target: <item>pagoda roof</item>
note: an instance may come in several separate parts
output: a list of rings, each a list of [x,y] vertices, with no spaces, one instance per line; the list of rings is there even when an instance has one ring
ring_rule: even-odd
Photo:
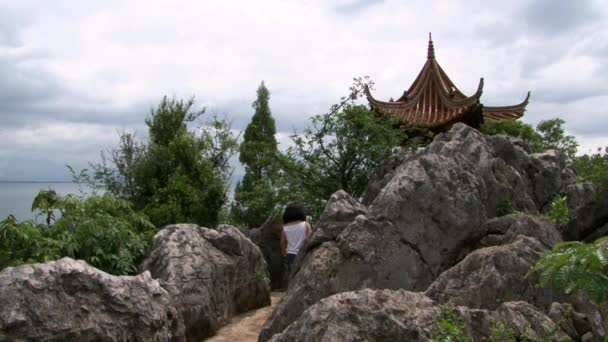
[[[491,107],[481,106],[480,98],[483,91],[484,79],[480,79],[477,90],[473,95],[467,96],[456,87],[436,60],[433,42],[429,33],[429,40],[427,60],[419,74],[407,91],[395,101],[386,102],[375,99],[368,88],[365,89],[370,106],[382,115],[395,116],[407,124],[426,127],[437,127],[463,120],[475,110],[481,108],[484,118],[499,119],[516,119],[523,115],[530,96],[529,92],[524,101],[516,105]]]

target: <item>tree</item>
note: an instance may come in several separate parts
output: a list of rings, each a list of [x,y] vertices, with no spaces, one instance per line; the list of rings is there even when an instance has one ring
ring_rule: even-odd
[[[608,147],[606,147],[603,152],[599,147],[596,153],[589,155],[584,155],[574,158],[573,165],[580,180],[589,181],[595,184],[603,191],[608,191]]]
[[[257,99],[251,104],[255,111],[250,123],[246,127],[242,142],[239,148],[239,160],[245,167],[245,175],[235,188],[234,201],[231,210],[234,218],[238,221],[246,224],[250,227],[256,227],[261,225],[271,213],[275,206],[276,199],[274,186],[277,176],[277,142],[275,137],[276,131],[275,122],[271,114],[269,104],[270,94],[263,81],[257,89]]]
[[[244,133],[243,140],[239,148],[239,159],[248,169],[253,176],[257,179],[274,176],[276,169],[277,141],[275,137],[276,131],[275,122],[271,114],[269,105],[270,93],[263,81],[257,89],[257,99],[251,104],[255,111],[250,123],[247,126]]]
[[[227,180],[230,174],[229,158],[236,152],[236,139],[230,131],[230,123],[214,116],[196,131],[189,130],[187,125],[193,123],[205,113],[205,109],[193,111],[194,99],[184,100],[170,99],[165,96],[156,109],[152,109],[150,115],[145,121],[149,131],[149,142],[138,142],[132,133],[122,133],[118,148],[111,151],[108,159],[102,153],[102,164],[94,166],[98,179],[102,181],[108,191],[114,195],[132,202],[136,210],[142,210],[158,228],[171,223],[183,222],[194,223],[211,227],[218,223],[218,216],[222,206],[226,200]]]
[[[517,120],[498,120],[486,119],[484,123],[480,128],[481,132],[488,135],[504,134],[521,139],[523,141],[535,152],[542,151],[542,142],[543,136],[536,131],[533,126]]]
[[[404,133],[396,123],[386,118],[380,118],[365,106],[354,103],[362,95],[365,88],[374,85],[368,78],[356,78],[348,96],[341,98],[340,103],[333,105],[329,113],[313,116],[311,124],[300,134],[294,133],[291,137],[294,143],[280,159],[287,181],[283,188],[308,206],[313,216],[318,215],[323,208],[325,201],[336,191],[342,189],[357,197],[361,195],[367,186],[368,178],[373,169],[403,141]]]
[[[488,135],[505,134],[521,139],[530,147],[533,152],[541,152],[552,149],[558,150],[565,155],[567,161],[573,161],[577,150],[578,144],[573,136],[566,135],[563,126],[566,122],[559,118],[542,121],[536,126],[536,131],[531,125],[515,120],[486,120],[480,129],[480,131]]]
[[[561,151],[565,156],[568,161],[572,161],[576,155],[578,144],[573,136],[566,135],[563,126],[565,122],[562,118],[550,119],[552,120],[541,121],[537,126],[537,130],[542,136],[541,148],[544,150],[555,149]]]

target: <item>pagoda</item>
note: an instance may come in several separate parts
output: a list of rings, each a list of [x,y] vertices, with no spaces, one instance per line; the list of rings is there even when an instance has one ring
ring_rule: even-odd
[[[381,116],[390,116],[398,118],[403,124],[431,129],[435,131],[442,131],[448,128],[455,122],[463,122],[478,129],[486,118],[497,120],[513,120],[523,116],[530,97],[530,91],[522,103],[509,106],[485,106],[481,104],[480,99],[483,89],[484,81],[481,77],[476,92],[470,96],[466,96],[456,87],[436,60],[432,38],[429,32],[428,54],[427,60],[418,76],[413,83],[397,100],[388,102],[380,101],[374,98],[368,88],[365,89],[370,106],[374,110]]]

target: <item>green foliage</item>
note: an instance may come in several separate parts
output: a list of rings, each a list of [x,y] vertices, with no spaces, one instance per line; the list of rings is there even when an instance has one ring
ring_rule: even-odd
[[[498,120],[486,119],[480,129],[481,132],[489,135],[504,134],[521,139],[523,141],[535,152],[542,150],[542,135],[536,131],[532,126],[521,121],[513,120]]]
[[[252,228],[261,226],[270,215],[279,200],[276,185],[276,180],[264,179],[255,179],[254,173],[246,172],[242,180],[235,186],[234,201],[231,207],[231,214],[235,221],[239,223],[244,224],[248,227]]]
[[[59,197],[57,193],[53,189],[40,191],[34,200],[30,211],[34,212],[38,211],[41,212],[35,216],[44,215],[45,217],[45,222],[49,225],[56,219],[54,211],[54,208],[56,208]]]
[[[569,161],[573,160],[577,151],[578,144],[573,136],[565,135],[565,131],[562,125],[566,122],[562,119],[557,118],[551,120],[541,121],[537,126],[537,131],[542,135],[541,148],[543,150],[555,149],[561,151]]]
[[[109,193],[132,202],[136,210],[142,210],[156,226],[160,227],[167,224],[181,222],[194,223],[210,227],[217,225],[219,212],[226,200],[227,182],[231,170],[227,160],[236,152],[237,144],[236,139],[231,132],[229,122],[213,117],[195,131],[188,130],[188,124],[193,123],[204,114],[204,110],[193,111],[194,98],[185,101],[164,97],[158,106],[145,121],[149,130],[149,142],[138,142],[132,133],[122,133],[119,146],[107,155],[102,152],[102,164],[94,166],[96,173],[95,180],[102,182]]]
[[[512,213],[515,212],[511,201],[504,201],[497,206],[496,211],[496,216],[499,217],[507,215]]]
[[[607,146],[603,153],[600,147],[595,154],[576,157],[573,162],[573,165],[580,180],[589,181],[599,186],[604,191],[608,190],[608,148]]]
[[[235,188],[234,202],[230,210],[235,221],[246,224],[250,228],[260,226],[276,206],[277,198],[275,183],[278,177],[277,162],[277,142],[275,138],[276,130],[275,123],[272,117],[269,105],[270,94],[263,81],[257,90],[257,98],[251,106],[256,110],[250,122],[246,127],[243,140],[239,148],[239,159],[245,167],[245,175]]]
[[[573,136],[566,135],[563,126],[565,122],[564,120],[558,118],[549,120],[542,121],[537,125],[536,130],[530,125],[517,120],[485,120],[484,124],[481,126],[480,131],[488,135],[505,134],[521,139],[531,148],[533,152],[540,152],[552,149],[556,149],[563,153],[568,161],[572,161],[577,151],[578,144]]]
[[[441,310],[434,330],[431,337],[431,342],[467,342],[472,341],[471,338],[466,335],[466,325],[464,321],[453,307],[443,305],[440,310]]]
[[[545,215],[552,223],[557,224],[564,224],[568,223],[569,219],[569,210],[566,199],[566,196],[556,195],[550,204],[550,209]]]
[[[354,103],[362,95],[365,88],[371,86],[372,82],[367,78],[356,78],[349,95],[342,98],[339,104],[333,105],[329,113],[313,116],[311,124],[300,134],[295,133],[291,136],[293,144],[280,159],[286,183],[285,188],[298,200],[306,204],[312,215],[316,216],[322,209],[326,200],[336,191],[342,189],[356,197],[362,194],[367,185],[369,176],[373,169],[402,142],[405,133],[392,121],[379,118],[366,107]]]
[[[514,331],[508,326],[502,322],[494,320],[490,322],[490,333],[487,339],[491,342],[513,342],[517,341]]]
[[[243,140],[239,148],[239,161],[246,166],[255,179],[263,179],[266,177],[272,177],[276,170],[277,141],[275,137],[276,131],[275,122],[272,116],[269,105],[270,93],[263,81],[257,89],[257,99],[251,104],[255,111],[250,123],[247,126],[244,133]]]
[[[539,284],[544,287],[549,286],[555,289],[562,290],[566,293],[581,290],[587,294],[593,303],[599,304],[606,300],[608,293],[608,237],[603,237],[590,244],[575,241],[557,244],[553,249],[545,254],[528,273],[526,277],[536,273],[540,274]]]
[[[155,231],[154,227],[145,216],[134,212],[129,202],[117,198],[109,194],[82,199],[73,195],[62,196],[54,195],[52,204],[39,200],[48,195],[50,191],[42,191],[32,205],[34,210],[57,211],[61,216],[51,225],[38,225],[31,221],[17,222],[12,215],[0,223],[0,268],[18,265],[24,263],[43,262],[67,256],[77,259],[82,259],[100,269],[113,274],[128,274],[136,272],[136,266],[144,255],[151,237]]]

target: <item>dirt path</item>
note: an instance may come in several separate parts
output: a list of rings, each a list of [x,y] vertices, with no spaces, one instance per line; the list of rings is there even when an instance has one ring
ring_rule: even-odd
[[[221,328],[215,336],[205,340],[207,342],[256,342],[262,326],[270,315],[274,305],[280,301],[284,294],[283,292],[271,292],[271,306],[269,306],[248,312],[234,317],[228,325]]]

